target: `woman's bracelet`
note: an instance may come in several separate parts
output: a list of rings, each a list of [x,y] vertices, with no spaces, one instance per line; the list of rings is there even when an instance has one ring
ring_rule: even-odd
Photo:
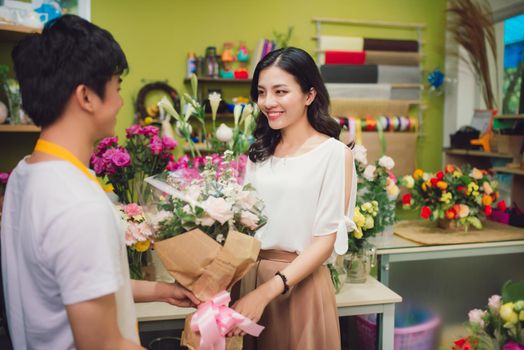
[[[281,293],[282,295],[287,293],[289,290],[289,285],[288,285],[286,276],[284,275],[279,271],[278,270],[275,274],[275,276],[279,276],[282,280],[284,287],[284,289],[282,293]]]

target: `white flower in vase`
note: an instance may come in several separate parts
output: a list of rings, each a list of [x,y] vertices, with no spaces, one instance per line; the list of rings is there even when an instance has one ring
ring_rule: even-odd
[[[362,165],[366,165],[368,164],[367,157],[367,149],[362,145],[356,144],[353,149],[353,153],[355,161],[356,161],[362,164]]]
[[[369,181],[373,181],[376,177],[376,167],[373,165],[367,165],[364,171],[363,176]]]
[[[216,117],[219,105],[221,100],[221,96],[220,94],[216,92],[213,92],[208,95],[208,97],[212,113],[212,117],[213,121],[217,118]]]
[[[391,157],[387,156],[383,156],[379,159],[378,164],[381,166],[387,169],[387,170],[391,170],[395,165],[395,163],[393,159]]]
[[[219,141],[226,143],[230,141],[233,137],[233,130],[229,127],[223,123],[219,126],[219,127],[216,132],[216,136]]]

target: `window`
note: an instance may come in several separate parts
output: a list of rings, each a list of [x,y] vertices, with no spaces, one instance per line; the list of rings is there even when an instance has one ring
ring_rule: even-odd
[[[515,114],[524,113],[524,103],[521,103],[521,91],[523,90],[524,58],[524,14],[504,20],[504,66],[502,114]]]

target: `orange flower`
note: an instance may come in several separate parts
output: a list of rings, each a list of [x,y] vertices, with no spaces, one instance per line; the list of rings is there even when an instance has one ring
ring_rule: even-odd
[[[445,167],[445,172],[448,173],[453,173],[455,170],[455,166],[451,164],[447,164]]]
[[[416,169],[413,173],[413,178],[416,180],[420,179],[424,175],[424,171],[421,169]]]
[[[421,187],[423,191],[427,191],[428,186],[427,183],[428,182],[423,182],[425,183],[422,183]]]
[[[454,219],[456,215],[455,211],[452,209],[448,209],[445,213],[446,218],[449,219]]]
[[[485,206],[490,206],[493,201],[492,197],[488,195],[484,195],[482,198],[482,204]]]
[[[446,182],[442,181],[438,181],[437,183],[437,187],[442,190],[444,190],[448,188],[448,184]]]

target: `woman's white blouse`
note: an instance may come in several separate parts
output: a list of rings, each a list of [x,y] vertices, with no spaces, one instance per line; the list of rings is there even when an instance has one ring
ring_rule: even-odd
[[[331,137],[309,152],[295,157],[280,158],[272,156],[263,162],[248,162],[245,182],[253,184],[265,204],[264,214],[268,217],[267,224],[258,230],[255,237],[260,240],[262,249],[275,249],[300,253],[304,251],[314,236],[321,236],[336,233],[335,252],[340,255],[345,254],[348,248],[348,240],[346,224],[351,224],[355,205],[357,185],[357,176],[354,163],[350,199],[347,215],[344,211],[346,167],[345,162],[345,153],[347,146]]]

